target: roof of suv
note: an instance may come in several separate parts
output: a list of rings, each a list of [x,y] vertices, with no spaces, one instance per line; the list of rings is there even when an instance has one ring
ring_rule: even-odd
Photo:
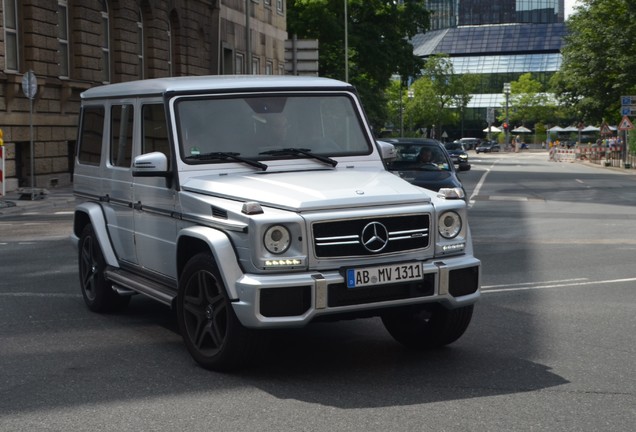
[[[347,83],[332,79],[317,77],[295,76],[231,75],[217,75],[213,76],[196,76],[160,78],[125,82],[95,87],[85,91],[81,95],[82,99],[89,99],[109,97],[123,97],[161,95],[171,92],[185,93],[199,91],[218,91],[223,92],[233,90],[278,90],[308,88],[347,90],[353,90],[353,86]]]

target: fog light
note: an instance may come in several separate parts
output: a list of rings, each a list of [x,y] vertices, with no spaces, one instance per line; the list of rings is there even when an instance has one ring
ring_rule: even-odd
[[[441,249],[445,252],[454,252],[461,251],[465,249],[465,243],[455,243],[457,244],[443,245]]]

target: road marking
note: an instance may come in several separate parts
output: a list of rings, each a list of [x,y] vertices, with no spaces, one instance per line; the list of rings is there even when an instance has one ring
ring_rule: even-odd
[[[485,182],[487,176],[490,172],[491,170],[498,161],[496,159],[490,167],[486,168],[485,172],[484,173],[481,177],[468,201],[468,208],[472,208],[475,202],[474,198],[478,196],[482,186]]]
[[[578,286],[584,286],[604,284],[633,282],[636,281],[636,277],[634,278],[616,279],[610,280],[594,281],[590,281],[584,278],[580,279],[570,279],[559,281],[553,281],[529,283],[522,284],[504,285],[485,286],[481,288],[483,293],[492,293],[518,291],[534,290]]]
[[[518,202],[524,201],[528,201],[529,199],[528,197],[516,196],[491,195],[490,197],[489,195],[489,200],[498,201],[520,201]]]

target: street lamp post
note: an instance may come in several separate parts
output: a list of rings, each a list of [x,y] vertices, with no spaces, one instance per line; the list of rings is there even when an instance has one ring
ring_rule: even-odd
[[[509,136],[509,98],[511,91],[511,84],[509,83],[504,83],[503,90],[506,100],[506,118],[505,122],[507,126],[507,127],[505,131],[505,144],[507,148],[509,144]]]

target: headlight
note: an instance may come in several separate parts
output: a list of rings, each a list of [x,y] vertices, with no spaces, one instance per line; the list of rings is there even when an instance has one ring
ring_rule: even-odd
[[[281,225],[273,225],[266,230],[263,241],[265,247],[270,253],[275,254],[280,254],[285,252],[289,248],[291,236],[289,230],[285,227]]]
[[[447,239],[451,239],[456,237],[460,232],[462,228],[462,224],[461,217],[457,213],[452,211],[448,211],[440,215],[438,219],[438,231],[441,236]]]

